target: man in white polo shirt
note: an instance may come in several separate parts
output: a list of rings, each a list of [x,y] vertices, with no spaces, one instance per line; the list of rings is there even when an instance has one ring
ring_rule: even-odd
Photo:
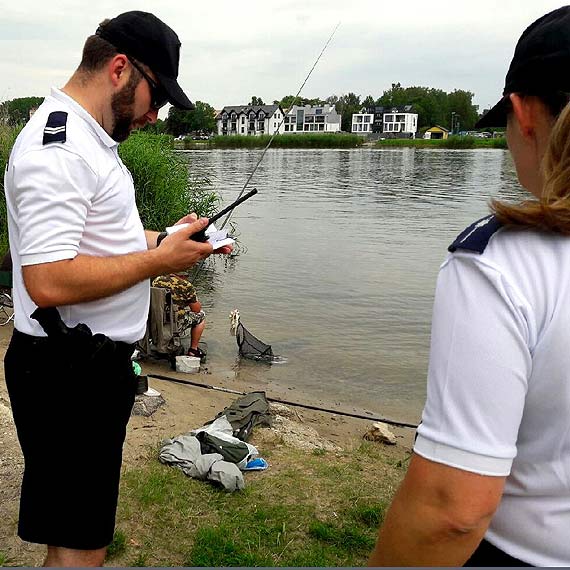
[[[135,129],[156,121],[159,108],[168,102],[184,110],[194,107],[177,83],[180,43],[174,31],[150,13],[132,11],[102,23],[96,33],[87,39],[79,68],[63,88],[53,90],[19,135],[10,157],[5,178],[10,247],[13,263],[15,331],[5,358],[6,379],[25,464],[20,507],[19,534],[22,539],[48,545],[47,566],[101,566],[113,535],[123,443],[137,384],[130,363],[134,343],[144,336],[152,277],[183,270],[212,254],[212,245],[187,239],[206,225],[208,220],[189,215],[179,221],[191,224],[157,243],[158,232],[144,231],[137,209],[132,178],[118,155],[117,146]],[[64,447],[75,456],[62,457]]]

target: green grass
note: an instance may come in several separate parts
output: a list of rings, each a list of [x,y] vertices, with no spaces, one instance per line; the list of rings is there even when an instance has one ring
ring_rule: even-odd
[[[377,141],[376,145],[378,148],[391,147],[431,148],[458,149],[491,148],[508,149],[505,137],[489,139],[470,137],[449,136],[448,139],[389,139]]]
[[[106,558],[111,559],[116,557],[124,553],[126,549],[126,541],[127,541],[125,533],[122,530],[118,529],[114,533],[113,540],[107,549],[107,553]]]
[[[305,134],[281,134],[274,137],[272,144],[272,148],[355,148],[361,146],[364,142],[363,137],[346,133],[309,133]],[[264,148],[268,143],[271,137],[267,135],[253,136],[234,135],[230,136],[216,136],[209,140],[210,146],[216,148]]]
[[[125,549],[113,557],[113,564],[136,566],[290,566],[363,566],[375,543],[378,527],[404,471],[388,462],[389,457],[381,446],[367,442],[354,451],[339,453],[315,454],[292,450],[279,445],[264,450],[264,455],[271,458],[271,468],[264,473],[246,474],[246,489],[230,495],[209,483],[190,479],[179,470],[161,465],[152,457],[141,467],[127,471],[122,481],[117,525],[125,535]]]

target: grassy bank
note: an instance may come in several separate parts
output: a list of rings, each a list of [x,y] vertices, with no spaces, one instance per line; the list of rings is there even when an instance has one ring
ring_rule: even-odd
[[[447,139],[430,140],[428,139],[390,139],[377,141],[376,148],[393,147],[430,148],[457,149],[492,148],[507,149],[506,137],[490,139],[467,137],[452,136]]]
[[[273,148],[355,148],[360,146],[365,142],[363,138],[356,135],[335,133],[309,133],[307,134],[282,134],[275,136],[272,145]],[[248,136],[236,135],[234,136],[216,136],[208,141],[210,148],[264,148],[271,138],[269,135],[253,136]]]
[[[221,491],[209,484],[191,479],[178,470],[158,464],[155,449],[141,468],[129,470],[123,478],[116,536],[108,558],[112,566],[363,566],[372,550],[380,523],[407,465],[407,456],[401,448],[388,448],[365,441],[357,450],[347,452],[299,451],[276,444],[270,448],[265,444],[264,455],[272,466],[265,472],[246,474],[246,490],[232,494]]]

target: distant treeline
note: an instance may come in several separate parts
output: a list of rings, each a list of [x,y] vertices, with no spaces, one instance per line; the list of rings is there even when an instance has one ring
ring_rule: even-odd
[[[473,104],[474,93],[457,89],[449,93],[439,89],[420,86],[404,87],[399,83],[395,83],[376,98],[371,95],[363,97],[352,92],[339,95],[331,95],[325,98],[296,98],[292,94],[270,102],[274,104],[280,104],[283,109],[289,109],[293,104],[304,105],[334,105],[338,113],[342,115],[342,131],[350,133],[352,124],[352,114],[360,112],[363,108],[411,105],[418,116],[418,126],[420,134],[427,128],[438,125],[454,132],[472,130],[479,116],[478,107]],[[216,109],[206,102],[197,101],[195,110],[184,111],[171,107],[166,120],[159,120],[155,125],[147,125],[144,130],[157,134],[169,134],[173,136],[187,135],[193,133],[207,134],[216,132]],[[15,125],[24,123],[28,120],[30,109],[38,106],[44,100],[39,97],[27,97],[0,103],[0,123]],[[249,101],[227,101],[227,105],[243,104],[258,105],[266,104],[261,98],[254,95]]]

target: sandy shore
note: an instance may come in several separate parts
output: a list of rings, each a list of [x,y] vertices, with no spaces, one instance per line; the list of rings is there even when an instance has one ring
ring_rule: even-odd
[[[150,417],[133,416],[129,424],[127,438],[124,449],[124,469],[148,461],[149,451],[165,438],[172,437],[189,431],[204,424],[236,399],[238,395],[216,390],[190,386],[149,378],[149,385],[160,392],[167,402]],[[0,554],[7,556],[9,561],[25,560],[41,563],[44,548],[23,542],[16,536],[20,484],[23,467],[23,462],[13,423],[5,382],[3,366],[0,367]],[[293,408],[297,419],[304,425],[315,429],[322,438],[347,450],[359,445],[365,432],[370,428],[372,422],[343,416],[298,408]],[[252,391],[246,379],[231,382],[226,373],[216,373],[215,362],[206,365],[199,374],[186,375],[172,371],[165,361],[142,361],[143,374],[157,374],[244,392]],[[414,430],[393,428],[399,444],[397,454],[411,446]],[[12,333],[12,324],[0,327],[0,356],[2,361]],[[285,394],[266,394],[282,398]],[[303,395],[296,393],[297,398]]]

